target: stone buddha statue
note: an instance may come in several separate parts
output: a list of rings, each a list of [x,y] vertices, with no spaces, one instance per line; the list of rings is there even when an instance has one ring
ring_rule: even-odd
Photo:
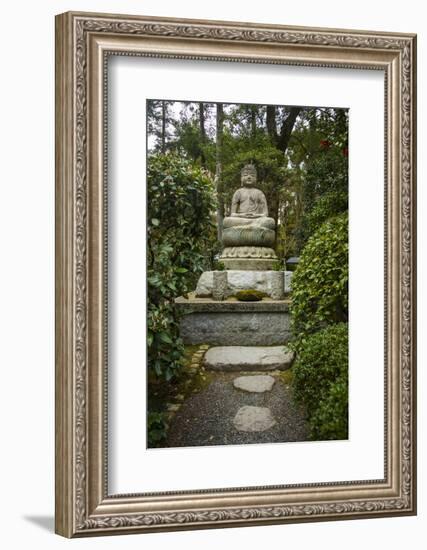
[[[273,248],[275,240],[275,220],[268,216],[268,208],[266,198],[263,192],[255,187],[257,180],[257,173],[254,164],[246,164],[241,171],[241,179],[242,187],[235,192],[232,199],[231,212],[229,217],[224,218],[222,241],[224,248],[220,261],[224,263],[226,269],[257,270],[271,269],[277,258]]]

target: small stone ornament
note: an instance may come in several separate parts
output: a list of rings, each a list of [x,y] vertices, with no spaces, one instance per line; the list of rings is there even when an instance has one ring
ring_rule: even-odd
[[[227,297],[227,293],[228,281],[227,271],[213,271],[213,281],[212,296],[215,301],[223,301]]]
[[[270,295],[273,300],[283,300],[284,296],[284,271],[271,271],[271,291]]]

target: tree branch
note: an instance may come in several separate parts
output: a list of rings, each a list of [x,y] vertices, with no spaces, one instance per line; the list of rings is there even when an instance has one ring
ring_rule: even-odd
[[[280,135],[278,139],[278,148],[285,152],[288,146],[290,139],[296,120],[298,116],[301,111],[301,107],[291,107],[288,116],[284,120],[281,127]]]

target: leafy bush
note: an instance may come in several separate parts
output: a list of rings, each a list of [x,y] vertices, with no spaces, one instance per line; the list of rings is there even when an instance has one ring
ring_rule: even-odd
[[[324,223],[310,238],[302,252],[299,262],[292,279],[292,301],[291,306],[292,328],[297,338],[320,329],[331,323],[347,321],[348,317],[348,214],[344,213]]]
[[[236,292],[235,296],[237,300],[242,301],[248,302],[255,301],[261,301],[264,296],[265,298],[266,294],[266,293],[253,289],[249,289],[247,290],[243,290]]]
[[[310,420],[311,432],[311,437],[315,440],[340,440],[348,438],[348,375],[347,370],[339,375],[336,381],[329,386],[329,390],[326,396],[320,401],[318,407],[314,410]]]
[[[156,447],[160,445],[166,438],[168,425],[166,419],[165,414],[160,412],[149,412],[147,419],[147,429],[148,447]]]
[[[344,155],[340,147],[332,145],[325,147],[321,141],[319,153],[312,156],[307,163],[306,174],[304,181],[304,204],[306,213],[311,211],[321,196],[328,192],[337,191],[348,194],[348,157]]]
[[[333,190],[327,192],[319,198],[313,208],[305,217],[303,221],[305,231],[308,237],[312,235],[320,226],[324,222],[342,212],[348,211],[348,193],[342,190]]]
[[[311,437],[316,440],[343,439],[348,438],[348,323],[337,323],[300,340],[297,347],[297,357],[293,366],[293,385],[295,398],[304,405],[306,409],[311,432]]]
[[[348,199],[348,157],[343,152],[342,145],[334,144],[327,140],[321,140],[318,151],[307,160],[303,182],[302,196],[303,214],[296,232],[297,248],[301,251],[308,239],[318,227],[322,223],[333,216],[348,209],[347,203]]]
[[[167,380],[171,379],[181,366],[184,349],[179,336],[178,320],[173,300],[178,296],[185,294],[194,287],[198,277],[205,267],[205,255],[213,223],[212,216],[215,209],[213,184],[207,172],[175,154],[151,155],[148,160],[147,183],[148,188],[147,283],[148,363],[150,371],[158,377],[163,377]]]

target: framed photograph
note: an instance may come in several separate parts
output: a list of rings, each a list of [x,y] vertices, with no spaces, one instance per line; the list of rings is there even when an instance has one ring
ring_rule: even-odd
[[[409,34],[69,12],[56,17],[56,533],[68,537],[406,515],[416,514],[416,273],[415,192],[416,36]]]

